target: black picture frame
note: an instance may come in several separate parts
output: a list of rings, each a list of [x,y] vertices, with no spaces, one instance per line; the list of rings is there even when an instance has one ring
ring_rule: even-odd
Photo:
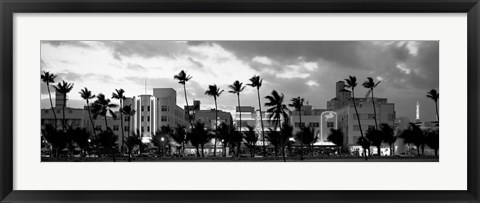
[[[479,72],[479,20],[480,6],[478,0],[333,0],[139,0],[69,0],[0,0],[1,18],[1,65],[0,74],[1,78],[0,135],[0,199],[4,202],[52,202],[57,201],[64,202],[68,201],[87,202],[117,202],[121,201],[138,202],[270,202],[274,201],[291,202],[370,202],[374,201],[397,202],[417,202],[421,201],[436,202],[479,202],[480,197],[479,182],[479,151],[480,143],[478,137],[479,90],[478,86]],[[464,191],[23,191],[13,190],[13,117],[13,68],[13,14],[18,13],[118,13],[151,13],[155,12],[178,13],[255,13],[259,12],[274,13],[314,13],[318,12],[339,13],[453,13],[467,13],[468,21],[468,121],[467,125],[468,129],[468,189]]]

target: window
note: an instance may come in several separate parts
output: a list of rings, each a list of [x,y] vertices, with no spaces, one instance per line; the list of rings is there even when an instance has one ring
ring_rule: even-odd
[[[71,114],[74,112],[71,110],[69,110],[68,113]]]
[[[295,127],[299,127],[299,122],[295,122]]]
[[[142,104],[141,109],[141,111],[144,111],[144,106]]]
[[[360,129],[359,125],[353,125],[353,131],[360,131]]]
[[[147,116],[147,122],[150,122],[150,116]]]
[[[310,122],[308,126],[311,127],[319,127],[319,122]]]
[[[368,119],[375,119],[375,114],[368,114]]]
[[[129,131],[129,126],[124,126],[124,131],[127,132]]]
[[[44,113],[47,114],[48,114],[48,110],[44,110]]]
[[[161,110],[162,112],[166,112],[168,109],[168,107],[166,106],[161,106]]]
[[[393,114],[388,114],[388,120],[393,121],[395,119],[395,115]]]
[[[97,129],[101,130],[101,125],[96,125],[95,129]]]
[[[161,116],[161,120],[162,122],[166,122],[167,120],[167,116]]]
[[[147,111],[150,111],[150,106],[147,106]]]
[[[375,126],[374,125],[370,125],[369,124],[368,129],[375,129]]]
[[[144,128],[145,127],[141,126],[141,132],[144,132]]]
[[[149,126],[147,126],[147,132],[151,131],[150,130]]]
[[[129,117],[128,116],[124,118],[124,121],[129,121]]]
[[[118,125],[114,125],[113,128],[114,131],[118,131],[119,130],[119,126]]]
[[[145,121],[144,120],[144,116],[141,116],[141,122]]]
[[[333,128],[334,126],[334,122],[327,122],[327,127],[329,128]]]
[[[60,110],[57,110],[56,113],[59,114],[60,114]]]

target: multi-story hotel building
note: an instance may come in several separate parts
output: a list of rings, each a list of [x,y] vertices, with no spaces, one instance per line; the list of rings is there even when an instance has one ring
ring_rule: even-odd
[[[351,92],[345,89],[345,84],[342,80],[336,83],[336,97],[327,102],[327,106],[329,110],[333,111],[337,114],[338,122],[338,128],[341,129],[345,136],[344,143],[344,147],[350,149],[350,151],[360,149],[362,148],[357,143],[358,138],[361,136],[360,127],[358,124],[357,115],[353,105]],[[376,127],[374,118],[376,117],[378,125],[385,123],[394,127],[396,115],[394,103],[388,103],[386,98],[373,98],[373,102],[371,97],[364,98],[355,98],[355,101],[358,112],[358,116],[360,119],[362,132],[366,132],[367,129]],[[375,104],[376,115],[374,114],[373,103]],[[371,152],[377,153],[374,148]]]

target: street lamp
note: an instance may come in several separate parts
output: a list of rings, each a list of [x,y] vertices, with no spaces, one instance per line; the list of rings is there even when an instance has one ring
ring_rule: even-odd
[[[164,137],[161,137],[162,149],[162,156],[164,157],[165,156],[164,145],[164,139],[165,141]]]

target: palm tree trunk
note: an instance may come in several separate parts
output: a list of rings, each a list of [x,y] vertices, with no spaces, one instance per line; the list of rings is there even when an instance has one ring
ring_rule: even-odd
[[[65,132],[66,128],[65,115],[66,101],[66,94],[64,94],[64,98],[63,111],[63,129]]]
[[[215,105],[215,128],[216,132],[215,134],[217,135],[216,133],[218,133],[218,117],[217,112],[218,114],[217,107],[217,103],[216,96],[214,97]],[[216,152],[217,140],[217,136],[215,136],[214,141],[214,157],[216,157]]]
[[[303,128],[302,124],[301,113],[301,107],[299,108],[299,112],[300,128],[300,137],[301,141],[300,142],[301,144],[300,155],[301,153],[300,157],[301,155],[301,160],[303,160],[303,131],[302,126]]]
[[[439,121],[439,114],[438,107],[438,103],[439,102],[435,101],[436,108],[437,118],[438,123]]]
[[[107,131],[108,129],[107,116],[106,114],[104,117],[106,128]]]
[[[124,123],[123,117],[123,113],[120,112],[121,120],[120,124],[121,124],[122,139],[121,150],[120,150],[122,154],[123,157],[124,147],[124,129],[123,125],[124,127],[123,123]],[[124,101],[120,100],[120,105],[122,109],[123,107],[123,102]]]
[[[89,118],[92,125],[92,127],[93,133],[96,138],[97,134],[96,136],[95,126],[93,120],[91,116],[90,105],[89,106],[89,101],[88,99],[86,100],[87,104],[87,110],[89,114]]]
[[[187,95],[186,90],[186,86],[184,82],[183,87],[184,85],[184,90],[185,98],[187,109],[187,113],[189,121],[190,124],[192,129],[193,129],[193,124],[191,118],[190,111],[188,103]]]
[[[379,145],[378,144],[377,149],[378,156],[381,156],[381,145]]]
[[[55,126],[55,130],[57,130],[57,118],[56,113],[54,109],[53,103],[51,97],[51,93],[49,87],[49,83],[45,83],[47,84],[47,88],[49,96],[50,103],[51,105],[51,109],[53,113],[54,117]]]
[[[352,103],[353,101],[355,111],[357,116],[357,120],[359,125],[359,129],[361,134],[362,139],[364,137],[362,128],[359,116],[358,111],[356,107],[354,92],[354,88],[352,86]],[[365,160],[368,160],[366,152],[366,148],[362,148],[364,149]]]
[[[204,150],[204,144],[201,145],[201,151],[202,149],[201,153],[202,151],[201,155],[202,153],[202,157],[205,157]]]
[[[266,157],[266,152],[265,139],[264,128],[262,115],[261,104],[259,89],[257,86],[257,92],[259,107],[260,119],[262,131],[263,148],[264,157]]]
[[[374,93],[373,88],[371,89],[372,93],[371,91],[372,95],[372,101],[374,113],[374,118],[376,130],[378,130],[378,126],[376,116],[377,118],[376,113],[376,109],[374,99]]]
[[[239,132],[241,137],[242,131],[242,124],[241,111],[242,113],[241,109],[240,98],[239,93],[237,93],[237,97],[239,110]],[[237,156],[238,158],[241,150],[241,141],[238,145],[237,154]]]

